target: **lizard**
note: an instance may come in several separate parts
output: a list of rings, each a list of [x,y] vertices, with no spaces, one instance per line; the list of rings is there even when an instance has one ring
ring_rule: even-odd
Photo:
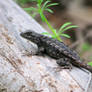
[[[56,59],[56,63],[60,66],[62,67],[65,66],[69,66],[73,65],[80,68],[84,68],[88,70],[92,73],[92,67],[81,61],[80,57],[76,51],[70,48],[65,44],[64,43],[59,41],[56,39],[54,39],[51,37],[46,36],[38,33],[31,30],[27,30],[26,32],[21,32],[20,35],[24,38],[36,44],[37,44],[38,48],[38,50],[36,54],[37,55],[41,55],[45,54],[55,59]]]

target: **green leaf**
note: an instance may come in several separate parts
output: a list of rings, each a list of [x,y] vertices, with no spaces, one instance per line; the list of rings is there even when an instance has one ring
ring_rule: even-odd
[[[51,9],[47,8],[45,10],[51,13],[53,13],[53,11]]]
[[[49,7],[54,6],[59,4],[57,3],[50,3],[52,4],[48,4],[46,7],[46,8]]]
[[[44,0],[40,0],[42,4],[43,1]]]
[[[39,13],[36,12],[32,14],[30,14],[33,18]]]
[[[68,27],[67,27],[64,29],[60,31],[62,32],[67,31],[69,29],[73,28],[77,28],[79,26],[73,25]]]
[[[28,7],[30,8],[24,8],[24,10],[29,11],[37,11],[37,9],[33,7]]]
[[[59,34],[62,36],[69,38],[71,38],[69,35],[65,34]]]
[[[52,38],[56,39],[57,37],[54,35],[52,35]]]
[[[62,31],[62,29],[71,24],[73,23],[69,22],[66,22],[68,23],[64,23],[60,28],[59,31]]]
[[[51,36],[51,34],[47,32],[44,32],[41,34]]]
[[[43,5],[42,8],[42,10],[44,10],[46,6],[49,2],[52,2],[47,0]]]
[[[88,65],[92,66],[92,61],[87,63],[89,64]]]
[[[41,5],[37,3],[37,8],[40,9],[41,7]]]
[[[56,33],[57,33],[55,28],[54,31]]]
[[[43,1],[44,0],[37,0],[38,4],[41,5]]]

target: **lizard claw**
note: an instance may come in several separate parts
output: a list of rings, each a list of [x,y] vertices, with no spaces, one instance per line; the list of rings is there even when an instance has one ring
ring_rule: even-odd
[[[71,71],[72,67],[68,66],[60,66],[62,67],[58,66],[60,67],[54,67],[55,71],[58,72],[59,72],[64,69],[69,69],[67,70]]]

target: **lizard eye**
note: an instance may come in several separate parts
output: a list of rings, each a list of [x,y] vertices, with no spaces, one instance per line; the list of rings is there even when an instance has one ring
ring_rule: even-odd
[[[26,34],[25,32],[26,36],[31,36],[32,34],[32,32],[26,32]]]
[[[27,33],[27,36],[30,36],[30,33]]]

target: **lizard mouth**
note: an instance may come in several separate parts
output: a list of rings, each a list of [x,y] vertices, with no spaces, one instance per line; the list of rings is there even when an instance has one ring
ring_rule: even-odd
[[[20,37],[21,36],[24,38],[28,38],[28,35],[24,32],[20,33]]]
[[[22,33],[24,32],[20,33],[20,36],[24,37],[24,33]]]
[[[33,42],[35,37],[33,36],[35,35],[31,33],[33,32],[21,32],[20,35],[22,37],[29,40],[33,40]]]

